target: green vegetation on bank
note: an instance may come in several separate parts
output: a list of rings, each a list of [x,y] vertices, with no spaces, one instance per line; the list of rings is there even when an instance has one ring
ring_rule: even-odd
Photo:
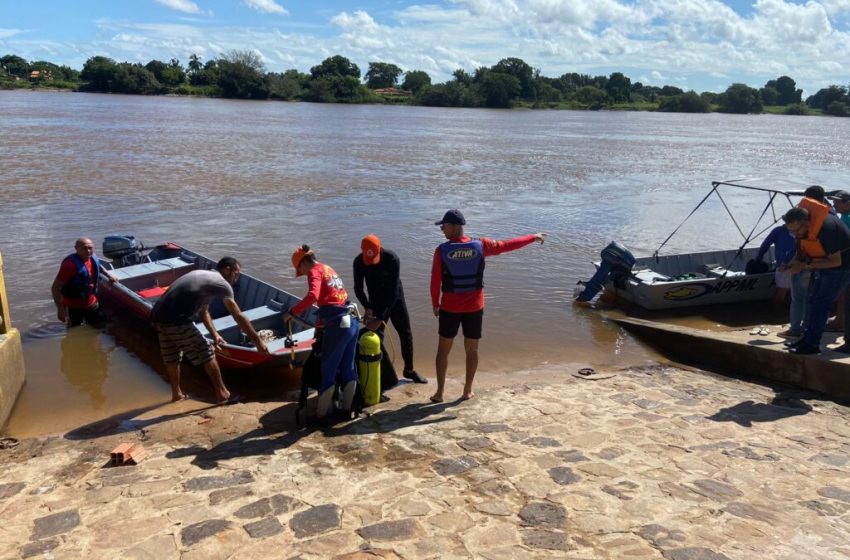
[[[699,113],[716,111],[742,114],[763,112],[793,115],[822,114],[850,117],[850,98],[847,85],[830,85],[804,100],[792,77],[781,76],[758,89],[740,83],[732,84],[722,93],[686,91],[674,86],[648,86],[631,80],[619,71],[603,77],[569,73],[556,78],[545,77],[520,58],[504,58],[492,67],[481,67],[470,73],[462,69],[455,70],[450,81],[434,84],[428,74],[421,70],[404,71],[393,63],[371,62],[364,76],[358,66],[342,55],[329,57],[306,73],[291,69],[281,73],[267,72],[259,56],[252,51],[233,51],[219,58],[203,61],[193,53],[185,67],[176,58],[166,62],[152,60],[146,64],[119,62],[103,56],[89,57],[81,71],[43,61],[29,62],[15,54],[0,57],[0,88],[29,87],[67,89],[82,91],[153,95],[171,94],[246,99],[270,99],[335,103],[399,103],[442,107],[541,108],[635,110]]]

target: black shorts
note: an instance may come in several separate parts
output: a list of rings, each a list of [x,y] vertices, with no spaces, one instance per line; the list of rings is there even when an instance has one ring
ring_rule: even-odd
[[[456,313],[445,311],[441,309],[439,312],[439,336],[446,338],[454,338],[457,334],[460,326],[462,325],[464,338],[472,339],[480,339],[482,335],[483,314],[484,310]]]
[[[87,308],[67,308],[67,323],[69,327],[73,327],[81,325],[84,323],[95,328],[102,328],[107,321],[100,308],[98,302],[94,305]]]

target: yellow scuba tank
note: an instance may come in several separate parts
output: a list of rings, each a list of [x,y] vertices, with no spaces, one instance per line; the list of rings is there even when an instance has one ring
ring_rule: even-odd
[[[368,330],[360,336],[358,344],[358,374],[365,405],[370,406],[380,402],[381,388],[380,384],[381,376],[380,367],[382,355],[380,337],[373,331]]]

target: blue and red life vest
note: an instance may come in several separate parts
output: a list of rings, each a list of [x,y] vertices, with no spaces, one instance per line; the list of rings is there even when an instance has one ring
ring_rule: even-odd
[[[77,271],[76,275],[61,287],[61,293],[64,297],[73,300],[86,300],[92,295],[97,293],[99,274],[99,261],[93,254],[91,258],[94,274],[93,280],[85,263],[76,253],[72,253],[63,260],[63,262],[70,260],[74,265]]]
[[[483,276],[485,265],[483,242],[479,239],[472,239],[466,242],[448,241],[440,245],[440,249],[442,264],[442,291],[446,293],[463,293],[472,292],[483,288]]]

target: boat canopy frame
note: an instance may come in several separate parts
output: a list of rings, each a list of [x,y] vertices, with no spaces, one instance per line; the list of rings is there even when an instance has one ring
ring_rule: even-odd
[[[660,251],[712,195],[716,195],[744,240],[738,249],[732,262],[736,261],[750,242],[770,229],[783,218],[784,212],[777,215],[776,205],[783,199],[789,204],[789,209],[795,206],[791,199],[792,196],[804,196],[805,190],[813,185],[809,185],[784,179],[770,178],[753,178],[723,181],[712,181],[712,187],[705,196],[688,215],[658,247],[653,253],[653,257],[658,261]],[[758,191],[767,193],[768,199],[759,217],[747,235],[742,228],[720,192],[722,187]],[[774,220],[761,229],[758,229],[769,210]],[[828,196],[836,191],[828,191]]]

